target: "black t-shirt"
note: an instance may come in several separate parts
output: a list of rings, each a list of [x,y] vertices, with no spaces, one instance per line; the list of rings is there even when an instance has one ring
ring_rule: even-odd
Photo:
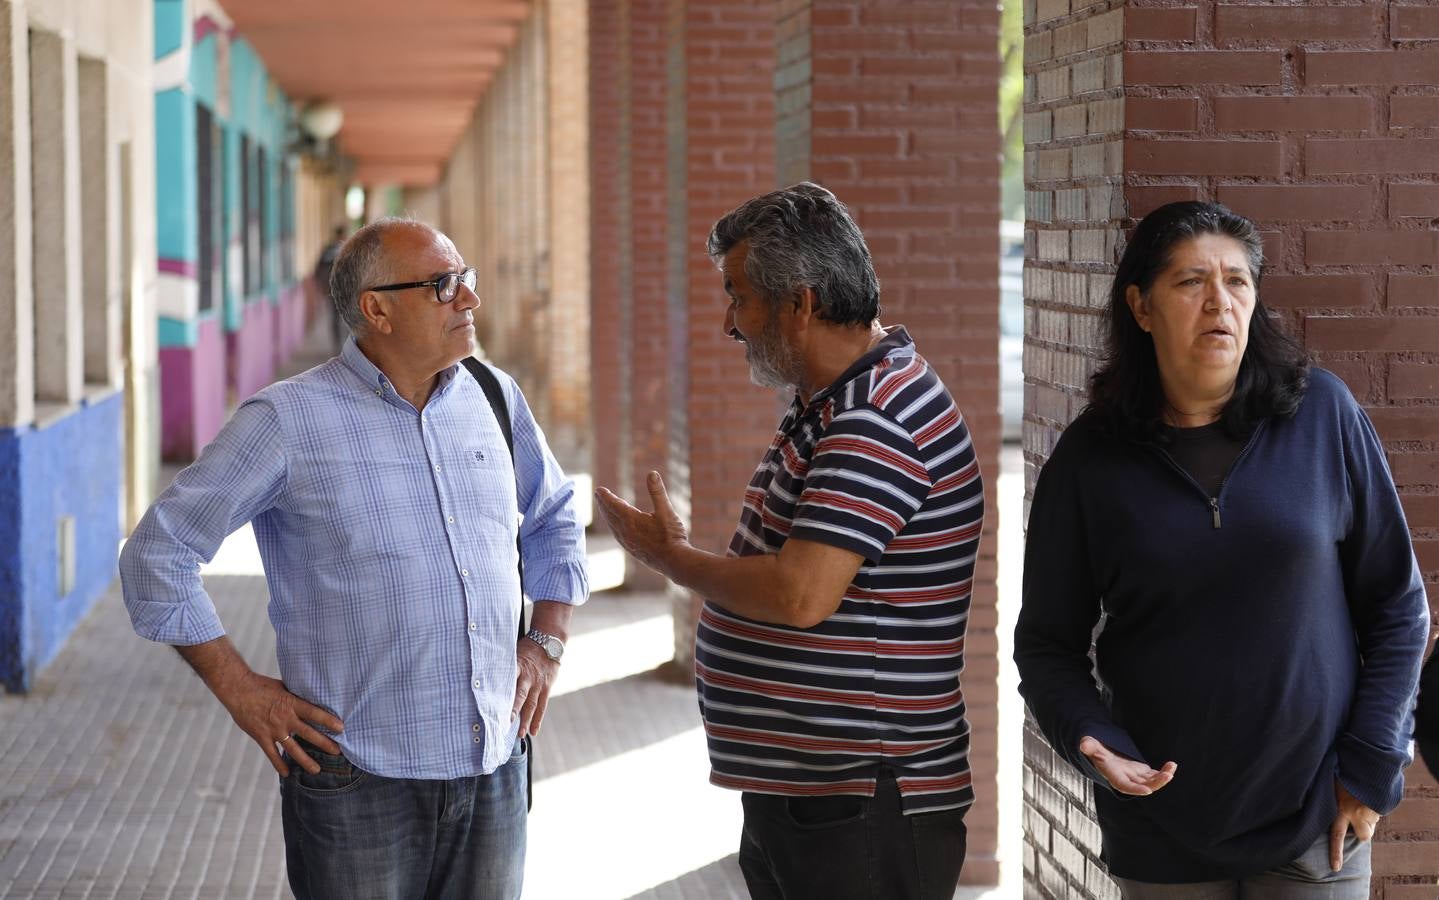
[[[1226,475],[1243,449],[1247,438],[1234,439],[1225,432],[1221,423],[1216,423],[1190,428],[1171,428],[1165,429],[1171,440],[1166,449],[1170,456],[1212,497],[1217,497]]]

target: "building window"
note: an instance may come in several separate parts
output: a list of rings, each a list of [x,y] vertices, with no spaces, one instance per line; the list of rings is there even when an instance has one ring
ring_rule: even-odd
[[[212,112],[204,104],[197,104],[196,127],[197,169],[197,197],[198,247],[197,276],[199,291],[199,308],[202,312],[214,309],[220,296],[220,263],[219,241],[222,231],[220,220],[222,209],[220,190],[222,182],[221,143],[218,125]]]
[[[258,206],[254,225],[256,234],[255,241],[257,272],[256,270],[256,290],[263,290],[269,287],[272,274],[269,270],[270,228],[269,222],[271,181],[268,155],[263,147],[257,147],[257,194]]]

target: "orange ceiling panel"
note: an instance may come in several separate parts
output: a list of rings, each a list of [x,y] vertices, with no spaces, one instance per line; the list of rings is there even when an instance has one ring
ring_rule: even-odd
[[[483,93],[503,62],[531,8],[527,0],[222,0],[240,35],[256,49],[275,81],[296,101],[329,100],[342,108],[345,120],[337,139],[343,152],[357,162],[357,178],[367,184],[392,183],[421,186],[435,183]]]

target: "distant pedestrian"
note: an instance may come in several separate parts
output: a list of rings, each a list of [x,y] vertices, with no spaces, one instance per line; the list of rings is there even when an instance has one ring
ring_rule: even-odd
[[[1126,898],[1369,898],[1371,838],[1378,820],[1401,801],[1417,677],[1429,623],[1422,580],[1383,447],[1362,409],[1336,375],[1309,365],[1301,347],[1284,334],[1258,298],[1263,246],[1255,224],[1216,204],[1185,202],[1161,207],[1140,222],[1117,269],[1109,300],[1108,355],[1090,383],[1089,406],[1064,432],[1038,477],[1029,518],[1022,603],[1014,642],[1023,695],[1053,749],[1092,780],[1105,860]]]
[[[333,345],[338,353],[348,335],[348,330],[339,310],[332,301],[330,284],[333,268],[345,238],[345,227],[337,226],[334,230],[331,241],[323,248],[316,262],[313,274],[316,290],[325,301],[325,307],[328,312]]]
[[[345,243],[334,264],[335,305],[354,335],[339,356],[294,378],[269,386],[244,403],[197,460],[158,498],[125,546],[120,565],[125,601],[139,635],[174,645],[279,773],[289,878],[298,900],[518,899],[526,845],[527,735],[539,732],[573,607],[588,596],[584,543],[572,493],[513,379],[495,370],[461,368],[472,349],[475,275],[446,236],[425,224],[385,219],[361,229]],[[254,673],[230,643],[198,573],[228,534],[252,521],[268,581],[281,680]],[[517,537],[523,538],[524,587],[535,601],[531,629],[522,636]]]

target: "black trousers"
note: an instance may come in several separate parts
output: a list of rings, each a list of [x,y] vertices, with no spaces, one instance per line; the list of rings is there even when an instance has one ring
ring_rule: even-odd
[[[750,793],[742,794],[744,817],[739,862],[752,900],[952,900],[967,849],[962,809],[904,816],[894,774],[882,769],[873,799],[855,796],[795,797]]]

